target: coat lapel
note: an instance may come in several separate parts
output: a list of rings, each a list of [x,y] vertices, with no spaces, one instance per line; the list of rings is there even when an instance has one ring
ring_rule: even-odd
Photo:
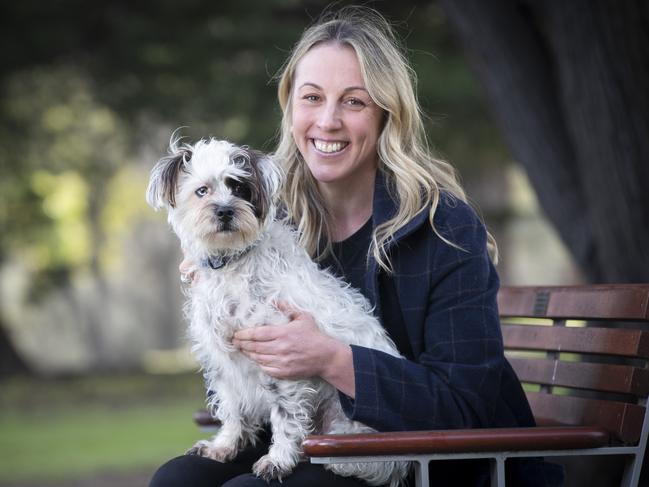
[[[383,171],[378,170],[376,174],[373,202],[373,214],[372,216],[374,228],[384,223],[396,215],[398,207],[398,202],[395,190],[390,190],[388,181]],[[370,259],[370,263],[366,277],[366,287],[370,295],[367,297],[375,308],[379,316],[381,315],[380,303],[378,299],[378,280],[380,269],[378,265],[374,259]],[[417,229],[428,220],[428,210],[426,207],[410,221],[396,232],[393,239],[388,241],[386,245],[388,252],[390,248]]]

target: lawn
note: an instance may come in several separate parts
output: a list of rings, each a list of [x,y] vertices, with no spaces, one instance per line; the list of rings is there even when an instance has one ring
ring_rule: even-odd
[[[154,468],[165,460],[181,453],[204,435],[192,424],[192,412],[202,405],[202,391],[199,376],[138,376],[103,377],[54,380],[17,379],[1,383],[2,394],[0,400],[0,485],[5,481],[74,478],[98,472],[124,472]]]

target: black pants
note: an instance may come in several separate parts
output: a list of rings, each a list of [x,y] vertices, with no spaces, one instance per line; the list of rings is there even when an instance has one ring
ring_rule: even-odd
[[[337,476],[320,465],[316,465],[305,462],[300,463],[288,477],[283,478],[282,482],[274,481],[269,484],[251,473],[254,462],[266,453],[268,448],[268,442],[262,441],[257,446],[244,449],[234,460],[224,463],[193,455],[184,455],[173,459],[161,466],[154,474],[149,487],[268,487],[268,485],[280,487],[367,487],[366,483],[354,478]]]

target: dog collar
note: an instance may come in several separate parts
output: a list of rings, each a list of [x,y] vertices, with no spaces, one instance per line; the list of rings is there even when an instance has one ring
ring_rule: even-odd
[[[227,265],[231,261],[239,259],[248,253],[254,246],[250,246],[242,250],[235,254],[230,254],[222,255],[218,254],[212,255],[207,256],[201,263],[202,267],[208,267],[214,270],[220,269]]]
[[[209,256],[203,260],[202,265],[204,267],[209,267],[215,270],[217,270],[223,267],[228,263],[230,259],[226,256],[215,255],[213,256]]]

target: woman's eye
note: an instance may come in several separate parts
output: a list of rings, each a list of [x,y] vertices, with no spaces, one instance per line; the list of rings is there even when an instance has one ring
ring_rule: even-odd
[[[354,107],[361,107],[365,106],[365,104],[362,100],[355,98],[351,98],[346,101],[347,106],[348,105]]]
[[[199,188],[195,191],[195,193],[196,195],[201,198],[207,195],[209,191],[209,190],[207,186],[203,186]]]
[[[316,95],[307,95],[303,97],[303,99],[311,102],[315,102],[319,101],[320,97]]]

